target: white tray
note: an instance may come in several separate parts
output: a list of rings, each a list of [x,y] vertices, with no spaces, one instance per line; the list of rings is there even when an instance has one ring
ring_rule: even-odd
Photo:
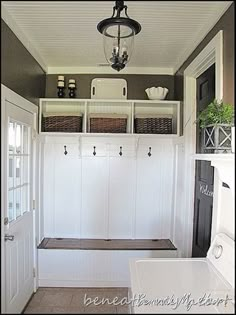
[[[91,99],[127,99],[127,83],[125,79],[107,78],[97,78],[92,80],[91,87]]]

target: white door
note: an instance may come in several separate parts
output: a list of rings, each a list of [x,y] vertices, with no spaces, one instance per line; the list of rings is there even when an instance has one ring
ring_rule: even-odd
[[[6,204],[4,224],[5,240],[5,297],[6,313],[21,313],[21,312],[31,296],[34,288],[33,267],[34,262],[33,259],[33,227],[32,194],[32,172],[31,168],[32,160],[32,133],[34,118],[33,114],[21,108],[6,101],[5,105],[7,130],[5,139],[6,147],[5,158],[7,162],[5,164],[7,171],[5,178],[6,196],[7,201]]]

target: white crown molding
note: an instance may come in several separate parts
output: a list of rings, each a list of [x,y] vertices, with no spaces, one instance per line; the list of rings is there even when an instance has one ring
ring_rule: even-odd
[[[193,41],[192,46],[185,50],[185,51],[180,57],[173,68],[174,70],[174,74],[177,72],[184,63],[191,55],[194,51],[207,35],[214,27],[220,19],[228,9],[231,5],[234,2],[232,1],[226,1],[227,3],[224,10],[221,13],[216,19],[214,24],[212,27],[212,21],[208,23],[210,25],[204,27],[204,29],[199,36],[196,37],[197,39]]]
[[[128,67],[124,69],[120,72],[113,70],[110,66],[106,67],[98,67],[100,66],[94,67],[50,67],[49,65],[48,69],[47,74],[142,74],[163,75],[171,75],[175,74],[173,68],[165,68],[145,67]]]
[[[1,16],[4,21],[16,36],[24,46],[39,64],[46,73],[48,68],[45,62],[38,52],[27,38],[27,37],[24,33],[19,27],[14,20],[10,15],[4,5],[1,6],[1,12],[2,10]]]

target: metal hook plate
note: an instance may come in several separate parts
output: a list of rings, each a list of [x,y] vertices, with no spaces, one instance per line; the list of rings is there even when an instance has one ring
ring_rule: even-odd
[[[66,146],[64,146],[64,154],[67,155],[68,153],[66,149]]]
[[[151,147],[149,147],[148,157],[149,156],[150,158],[152,154],[151,153]]]
[[[94,148],[93,154],[95,157],[96,153],[96,146],[92,147]]]

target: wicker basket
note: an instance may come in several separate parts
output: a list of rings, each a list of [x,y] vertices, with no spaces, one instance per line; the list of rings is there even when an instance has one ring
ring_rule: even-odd
[[[88,129],[90,133],[126,133],[127,127],[127,120],[128,116],[123,114],[102,114],[98,113],[100,114],[89,114],[88,120],[89,124],[89,128]]]
[[[144,134],[172,134],[172,116],[170,115],[136,115],[134,121],[135,133]]]
[[[82,114],[74,113],[44,113],[42,119],[42,131],[47,132],[82,132]]]

